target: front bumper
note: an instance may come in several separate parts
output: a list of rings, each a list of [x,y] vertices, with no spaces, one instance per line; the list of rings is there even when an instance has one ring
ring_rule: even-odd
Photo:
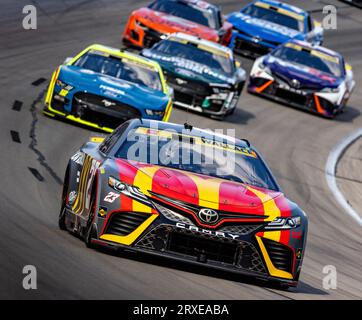
[[[275,78],[274,80],[257,77],[253,77],[251,76],[249,80],[248,87],[247,89],[249,93],[256,94],[273,100],[282,103],[320,115],[329,118],[333,118],[344,108],[346,101],[344,101],[340,106],[335,104],[325,98],[318,95],[318,92],[311,90],[297,90],[295,89],[280,83]]]
[[[200,83],[181,79],[170,75],[166,75],[168,84],[174,89],[174,105],[180,107],[189,109],[193,111],[202,113],[216,117],[223,117],[233,112],[237,105],[239,97],[244,85],[244,82],[240,84],[237,90],[228,90],[220,95],[214,93],[212,88],[207,84]],[[176,83],[180,80],[186,83]]]
[[[122,123],[130,119],[137,118],[148,118],[156,120],[163,120],[169,115],[171,102],[167,107],[161,116],[151,116],[145,115],[143,111],[119,101],[98,95],[89,93],[85,91],[79,91],[70,93],[63,93],[55,88],[51,94],[50,94],[43,111],[46,115],[63,118],[91,127],[107,132],[111,132]]]
[[[168,216],[168,218],[163,214],[158,215],[127,212],[115,212],[108,217],[97,222],[97,229],[101,230],[97,239],[92,239],[92,243],[110,248],[123,249],[155,255],[231,272],[252,276],[256,278],[281,282],[289,286],[296,286],[301,263],[295,261],[293,250],[286,246],[273,241],[271,246],[266,234],[259,234],[265,223],[260,223],[252,225],[225,226],[215,232],[203,229],[199,229],[194,225],[190,224],[182,218]],[[123,228],[128,228],[126,234]],[[143,222],[134,222],[138,219]]]

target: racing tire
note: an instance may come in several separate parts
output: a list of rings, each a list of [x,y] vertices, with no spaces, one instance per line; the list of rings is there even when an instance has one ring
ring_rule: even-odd
[[[66,215],[66,201],[68,189],[68,175],[69,169],[67,168],[64,181],[62,194],[61,203],[60,214],[59,212],[58,223],[59,229],[65,231],[67,230],[65,221]]]
[[[91,204],[90,205],[91,210],[89,214],[89,216],[85,230],[84,235],[84,239],[85,245],[89,248],[94,248],[95,246],[96,245],[92,244],[92,238],[96,238],[97,237],[97,233],[95,228],[94,227],[93,221],[95,214],[95,192],[92,192]]]

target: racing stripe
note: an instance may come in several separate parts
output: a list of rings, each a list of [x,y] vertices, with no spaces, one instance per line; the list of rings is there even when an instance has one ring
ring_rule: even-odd
[[[77,214],[81,211],[83,204],[82,205],[83,199],[83,195],[86,184],[86,179],[87,175],[90,165],[91,162],[89,157],[85,155],[84,163],[83,166],[80,178],[80,182],[79,184],[77,198],[74,204],[72,209],[75,214]]]
[[[141,191],[147,195],[149,195],[148,191],[152,191],[152,187],[153,177],[154,175],[160,168],[156,166],[149,166],[145,167],[142,167],[144,168],[138,170],[135,176],[133,183],[133,185],[137,186]],[[132,211],[138,212],[153,213],[152,208],[137,201],[133,200],[132,203]]]
[[[219,209],[219,194],[221,182],[219,179],[217,179],[190,174],[185,172],[186,176],[187,175],[193,180],[197,187],[199,198],[199,206],[214,209]]]
[[[264,214],[268,216],[264,221],[273,221],[275,218],[280,217],[281,213],[276,203],[272,197],[266,193],[260,191],[249,186],[247,186],[248,190],[249,190],[254,193],[257,197],[259,197],[263,204],[264,212]],[[267,231],[269,232],[264,232],[264,237],[275,241],[279,242],[281,233],[280,231]]]

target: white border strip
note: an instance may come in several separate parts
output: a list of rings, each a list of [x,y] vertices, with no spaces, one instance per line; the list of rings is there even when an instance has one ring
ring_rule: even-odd
[[[337,165],[345,150],[347,148],[354,142],[362,136],[362,128],[345,137],[338,145],[336,145],[333,149],[329,155],[325,169],[327,183],[335,198],[340,205],[352,218],[356,220],[359,225],[362,226],[362,218],[352,207],[346,200],[337,185],[335,174]]]

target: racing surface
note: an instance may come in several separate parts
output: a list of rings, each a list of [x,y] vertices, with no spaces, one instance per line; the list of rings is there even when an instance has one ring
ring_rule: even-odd
[[[338,7],[338,30],[326,31],[325,45],[341,52],[353,67],[357,85],[349,104],[348,111],[332,121],[243,93],[235,113],[222,122],[174,108],[170,121],[182,123],[187,122],[206,128],[235,128],[237,136],[249,139],[260,151],[268,162],[287,196],[301,206],[310,217],[307,247],[299,287],[288,291],[281,291],[261,283],[227,274],[134,255],[115,255],[86,248],[81,240],[58,229],[57,220],[60,204],[61,184],[68,158],[92,134],[89,129],[44,117],[41,112],[42,103],[40,99],[54,69],[65,57],[74,55],[93,42],[119,47],[121,32],[130,12],[146,2],[131,0],[61,0],[2,0],[0,14],[0,90],[1,102],[0,135],[0,170],[2,185],[0,192],[0,298],[71,299],[79,298],[120,299],[362,299],[362,230],[335,202],[326,183],[324,168],[330,150],[346,135],[362,126],[362,41],[362,11],[338,1],[329,1]],[[22,7],[31,3],[38,7],[38,29],[27,31],[22,28]],[[38,289],[26,291],[22,288],[23,267],[30,264],[36,266],[38,274]],[[334,290],[323,289],[322,280],[324,276],[322,270],[325,265],[334,265],[338,273],[338,288]],[[324,1],[288,1],[311,10],[316,10],[315,17],[320,18]],[[213,1],[222,4],[224,14],[239,9],[246,1]],[[249,72],[252,62],[243,59],[243,67]],[[360,165],[353,168],[360,171]]]

